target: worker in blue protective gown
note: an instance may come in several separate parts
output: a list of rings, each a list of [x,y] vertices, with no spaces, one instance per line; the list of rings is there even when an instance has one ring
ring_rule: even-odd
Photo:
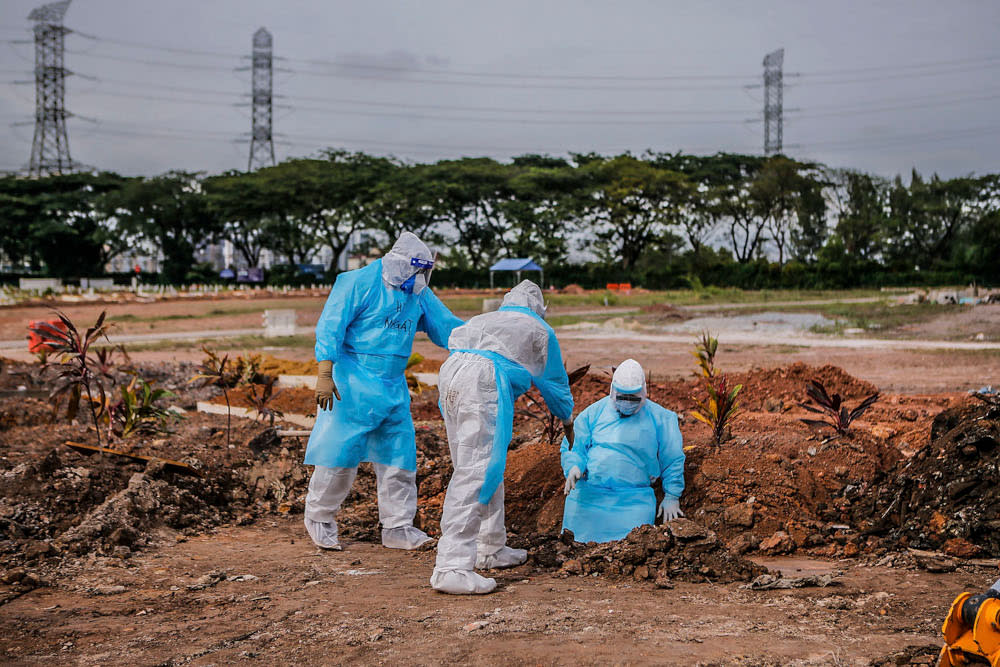
[[[582,411],[574,421],[575,441],[562,440],[561,463],[566,478],[563,529],[572,531],[578,542],[605,542],[624,538],[634,527],[653,523],[655,517],[668,521],[683,516],[678,502],[684,488],[684,456],[677,415],[646,398],[645,372],[636,361],[628,359],[615,370],[610,394]],[[658,509],[652,483],[660,478],[665,496]]]
[[[384,257],[363,268],[339,274],[317,324],[315,352],[319,365],[316,393],[319,410],[305,453],[305,464],[315,466],[305,504],[305,525],[314,542],[322,548],[340,550],[336,516],[354,481],[359,463],[365,460],[374,463],[383,546],[414,550],[430,538],[413,524],[417,503],[415,434],[410,411],[410,397],[404,374],[416,332],[426,332],[434,343],[444,348],[453,329],[462,324],[426,285],[434,262],[430,250],[412,233],[404,232]]]
[[[506,547],[503,479],[507,450],[512,437],[514,400],[535,384],[551,412],[565,424],[572,439],[572,398],[559,344],[551,327],[544,320],[545,308],[540,287],[526,279],[506,294],[498,311],[478,315],[453,331],[449,343],[451,354],[439,374],[440,407],[444,418],[454,470],[444,502],[435,568],[430,581],[433,589],[450,594],[484,594],[495,589],[496,580],[479,575],[474,570],[517,566],[526,561],[526,550]]]

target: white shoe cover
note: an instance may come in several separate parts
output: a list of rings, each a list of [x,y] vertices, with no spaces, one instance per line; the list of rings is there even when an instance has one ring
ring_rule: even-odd
[[[432,588],[440,592],[458,595],[474,595],[491,593],[496,587],[495,579],[483,577],[471,570],[452,570],[440,571],[435,569],[430,580]]]
[[[310,536],[316,545],[323,549],[340,551],[342,548],[338,540],[338,532],[336,522],[319,522],[304,518],[305,526]]]
[[[495,569],[512,567],[523,564],[527,558],[527,554],[526,550],[520,549],[516,549],[504,546],[495,553],[488,555],[481,555],[477,557],[476,564],[476,569]]]
[[[432,539],[427,534],[411,525],[382,530],[382,543],[384,547],[397,549],[412,550],[416,549]]]

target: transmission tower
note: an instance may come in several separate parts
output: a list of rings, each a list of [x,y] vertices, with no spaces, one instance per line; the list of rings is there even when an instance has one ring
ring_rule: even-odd
[[[35,128],[28,174],[37,177],[64,173],[73,169],[69,148],[66,119],[69,115],[64,106],[66,74],[71,74],[64,67],[64,37],[71,31],[63,26],[62,21],[71,0],[62,0],[36,8],[29,14],[28,19],[34,21],[36,107],[35,116]]]
[[[253,34],[252,69],[252,130],[248,170],[252,171],[257,168],[275,165],[275,159],[272,132],[272,72],[272,36],[263,26]]]
[[[781,48],[766,55],[763,61],[764,71],[764,155],[773,155],[782,152],[783,136],[783,62],[784,50]]]

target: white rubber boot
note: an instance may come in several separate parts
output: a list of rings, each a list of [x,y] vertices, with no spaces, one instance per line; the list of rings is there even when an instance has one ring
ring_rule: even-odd
[[[527,554],[526,550],[520,549],[516,549],[504,546],[493,554],[477,556],[476,565],[476,569],[496,569],[512,567],[523,564],[527,558]]]
[[[412,550],[417,549],[432,539],[427,534],[411,525],[394,528],[382,530],[382,543],[384,547],[397,549]]]
[[[307,531],[314,542],[318,547],[328,550],[341,551],[342,547],[339,542],[338,537],[338,530],[335,522],[318,522],[305,518],[304,521]]]
[[[432,588],[443,593],[459,595],[478,595],[490,593],[497,587],[495,579],[483,577],[470,570],[452,570],[440,571],[435,569],[430,580]]]

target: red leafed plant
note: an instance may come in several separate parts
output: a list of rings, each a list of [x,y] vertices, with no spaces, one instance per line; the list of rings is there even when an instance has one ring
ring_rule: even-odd
[[[106,342],[109,324],[105,323],[106,312],[102,312],[93,326],[81,333],[69,318],[59,311],[54,311],[60,320],[58,325],[45,322],[32,323],[31,332],[43,340],[50,354],[57,356],[59,362],[56,366],[56,384],[50,394],[50,400],[55,411],[66,400],[66,418],[71,420],[76,417],[81,397],[86,392],[87,402],[97,435],[99,447],[101,443],[101,431],[98,425],[99,418],[107,411],[105,381],[113,381],[112,372],[111,352],[92,349],[103,338]]]
[[[808,382],[806,394],[816,405],[799,402],[799,406],[813,413],[824,415],[826,419],[801,419],[801,421],[811,426],[823,427],[828,426],[834,429],[839,435],[845,435],[849,433],[851,423],[864,414],[880,397],[879,391],[864,398],[853,410],[848,410],[843,398],[837,393],[830,395],[822,383],[814,379]]]

